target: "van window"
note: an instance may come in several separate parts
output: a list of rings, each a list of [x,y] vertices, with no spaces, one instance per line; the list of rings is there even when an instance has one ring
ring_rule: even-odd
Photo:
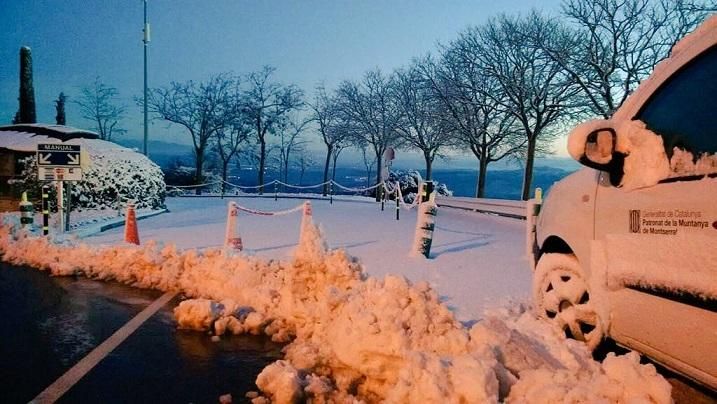
[[[675,148],[690,152],[697,159],[704,154],[713,154],[717,152],[717,46],[713,46],[694,59],[677,72],[658,88],[634,118],[643,121],[649,129],[663,137],[667,157],[672,157]]]

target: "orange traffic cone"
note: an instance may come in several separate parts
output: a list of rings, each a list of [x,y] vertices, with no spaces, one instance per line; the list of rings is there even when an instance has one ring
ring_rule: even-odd
[[[140,241],[138,233],[135,208],[134,204],[130,203],[127,206],[126,214],[124,238],[126,243],[140,245]]]
[[[243,251],[243,245],[241,237],[238,231],[237,219],[239,212],[238,205],[231,200],[228,205],[227,222],[226,226],[224,248],[227,250]]]

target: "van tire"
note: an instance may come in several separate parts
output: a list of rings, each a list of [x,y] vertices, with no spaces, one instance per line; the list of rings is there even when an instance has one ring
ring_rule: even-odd
[[[585,342],[589,350],[593,351],[603,339],[603,329],[602,324],[590,295],[589,287],[577,258],[573,254],[555,253],[545,253],[539,259],[533,279],[533,295],[534,307],[538,316],[553,324],[563,332],[568,337]]]

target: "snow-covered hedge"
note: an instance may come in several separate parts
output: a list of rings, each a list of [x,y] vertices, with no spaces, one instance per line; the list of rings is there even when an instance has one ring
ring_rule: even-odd
[[[418,185],[424,181],[420,173],[416,170],[408,170],[404,171],[395,171],[390,172],[388,181],[392,183],[399,182],[404,201],[407,203],[412,203],[418,192]],[[432,180],[434,184],[436,192],[440,195],[445,196],[452,196],[453,192],[447,188],[446,184],[442,184],[435,180]]]
[[[88,144],[83,144],[91,159],[91,165],[83,171],[83,181],[73,182],[72,195],[72,209],[83,208],[100,209],[104,208],[117,209],[119,200],[121,206],[128,201],[134,201],[138,209],[163,207],[166,193],[166,187],[163,174],[160,168],[148,158],[129,149],[100,140],[85,140]],[[34,199],[39,198],[42,184],[37,178],[36,158],[32,156],[23,160],[24,168],[21,180]],[[55,192],[52,188],[50,200],[54,210],[55,200]]]
[[[194,185],[196,168],[180,165],[176,165],[164,170],[164,176],[165,180],[168,185],[168,196],[180,196],[189,193],[194,193],[197,188],[174,188],[171,186],[180,186],[184,187]],[[202,192],[217,193],[221,192],[221,177],[215,173],[204,171],[202,183],[209,184],[200,188]]]

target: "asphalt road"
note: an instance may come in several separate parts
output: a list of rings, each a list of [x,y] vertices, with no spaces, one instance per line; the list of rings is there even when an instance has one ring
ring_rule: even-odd
[[[138,289],[111,282],[100,282],[78,277],[51,277],[46,273],[32,269],[13,266],[0,262],[0,403],[25,403],[31,400],[130,320],[161,296],[161,292]],[[268,364],[281,357],[281,346],[264,337],[250,336],[224,337],[216,343],[205,333],[177,329],[171,312],[178,302],[176,297],[156,313],[60,398],[60,403],[134,403],[138,402],[167,403],[216,403],[220,395],[231,393],[235,402],[245,402],[245,392],[257,389],[254,382],[259,372]],[[658,369],[673,386],[673,397],[676,403],[717,403],[716,395],[658,366]],[[606,344],[605,352],[621,350],[614,345]]]
[[[161,292],[137,289],[111,282],[102,282],[72,277],[52,277],[40,271],[0,263],[0,373],[0,403],[25,403],[31,400],[95,348],[160,296]],[[231,393],[235,402],[243,402],[246,391],[255,390],[254,380],[263,367],[279,358],[281,347],[264,337],[248,336],[223,337],[219,342],[212,342],[209,336],[195,331],[177,330],[171,311],[177,303],[176,298],[155,314],[62,396],[59,402],[76,403],[86,402],[119,403],[135,402],[216,403],[220,395]]]

